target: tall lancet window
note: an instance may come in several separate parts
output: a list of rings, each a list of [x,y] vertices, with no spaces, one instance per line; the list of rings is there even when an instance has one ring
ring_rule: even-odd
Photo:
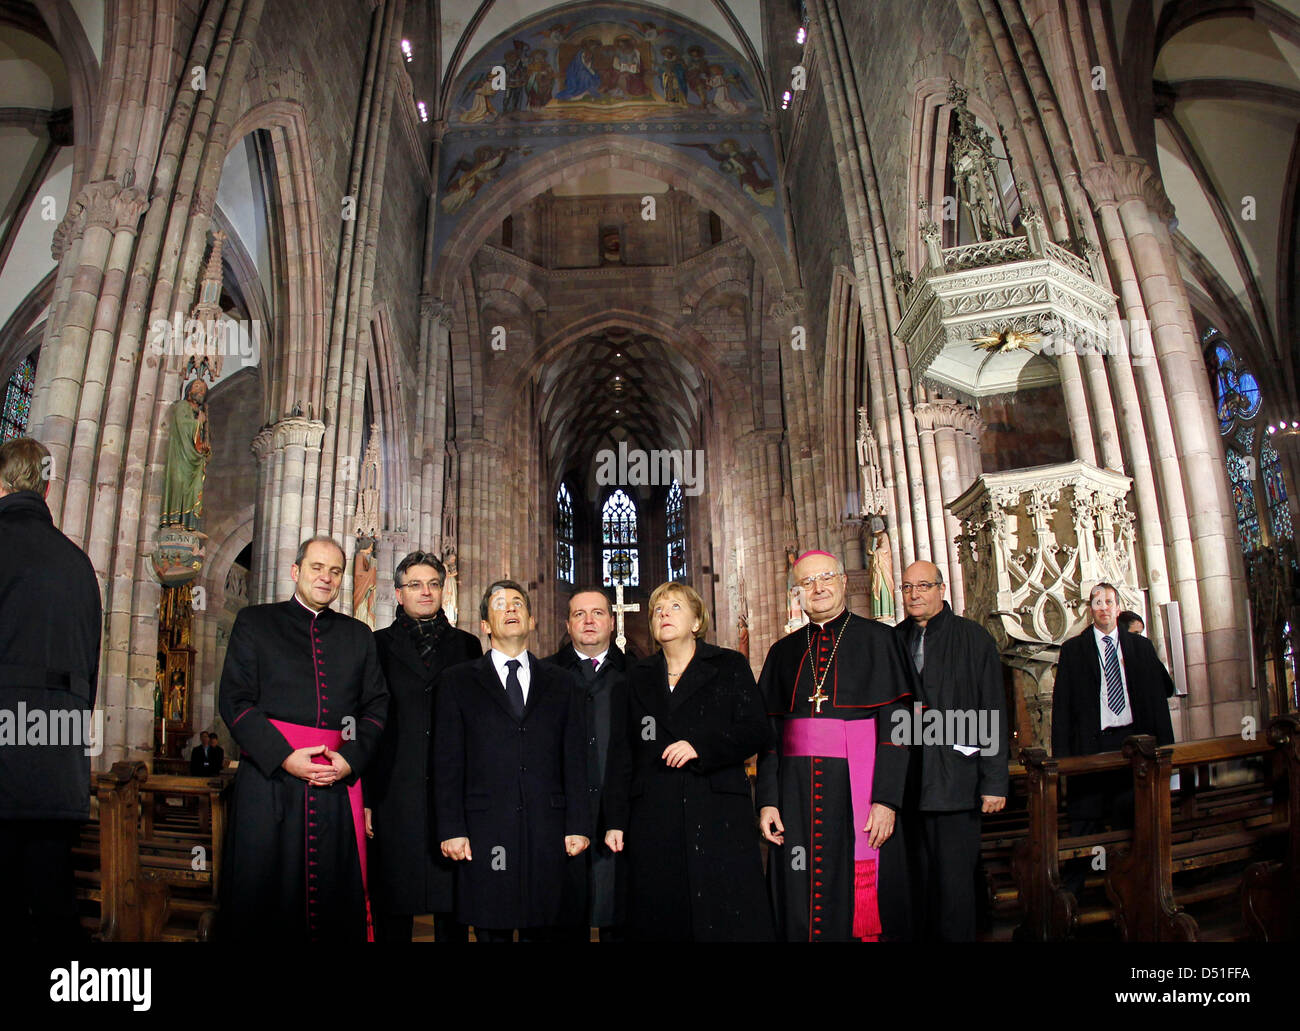
[[[3,396],[3,408],[0,412],[0,443],[24,436],[27,428],[34,390],[35,366],[34,356],[30,356],[22,362],[9,380]]]
[[[556,580],[573,584],[575,575],[574,560],[574,530],[572,497],[567,487],[562,481],[556,496],[555,530],[556,534]]]
[[[1239,533],[1244,551],[1249,552],[1262,546],[1254,486],[1254,460],[1252,456],[1255,431],[1254,427],[1242,427],[1236,435],[1234,446],[1227,447],[1226,462],[1231,490],[1236,508]]]
[[[667,497],[666,508],[667,567],[669,580],[684,580],[686,575],[686,543],[683,494],[680,482],[674,479]]]
[[[1285,483],[1279,456],[1269,438],[1265,437],[1260,448],[1260,469],[1269,517],[1269,525],[1275,541],[1293,538],[1292,522]]]
[[[602,507],[602,552],[603,582],[606,587],[620,584],[627,586],[639,586],[639,555],[636,505],[626,492],[619,488],[609,496]]]

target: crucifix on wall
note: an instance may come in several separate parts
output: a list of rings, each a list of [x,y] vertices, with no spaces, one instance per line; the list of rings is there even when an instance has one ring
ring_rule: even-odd
[[[639,603],[625,604],[623,596],[623,584],[618,582],[615,586],[616,601],[613,609],[616,618],[617,632],[615,641],[620,650],[624,650],[626,646],[626,640],[624,624],[624,612],[640,612]]]

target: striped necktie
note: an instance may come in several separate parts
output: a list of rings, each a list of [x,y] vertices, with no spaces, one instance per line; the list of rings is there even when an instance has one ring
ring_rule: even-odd
[[[1117,715],[1123,712],[1125,701],[1125,695],[1115,643],[1111,637],[1103,637],[1105,656],[1103,664],[1107,688],[1107,703],[1112,713]]]

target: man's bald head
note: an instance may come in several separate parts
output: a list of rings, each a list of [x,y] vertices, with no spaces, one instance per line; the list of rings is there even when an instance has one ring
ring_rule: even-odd
[[[903,603],[908,617],[922,627],[943,610],[946,590],[941,570],[932,562],[925,560],[918,560],[909,565],[904,572],[902,582]]]

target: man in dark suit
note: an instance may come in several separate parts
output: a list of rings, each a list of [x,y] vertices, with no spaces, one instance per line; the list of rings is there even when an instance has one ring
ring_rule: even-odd
[[[588,797],[593,828],[600,826],[615,697],[625,679],[627,660],[621,649],[610,641],[613,629],[612,601],[605,587],[592,585],[577,587],[569,596],[566,627],[570,639],[549,661],[573,672],[584,687],[587,728]],[[591,926],[600,928],[600,941],[621,940],[621,910],[617,893],[617,866],[622,860],[599,840],[586,852],[586,863],[570,862],[571,878],[568,916],[575,922],[563,935],[577,941],[588,941]]]
[[[590,844],[591,824],[587,795],[585,723],[581,691],[574,675],[534,656],[526,648],[534,623],[525,589],[513,580],[491,583],[480,603],[481,630],[490,636],[491,649],[483,658],[448,669],[436,690],[434,781],[437,821],[443,854],[458,862],[456,917],[473,926],[479,941],[510,941],[516,928],[524,940],[547,939],[561,922],[567,870]]]
[[[443,670],[483,654],[478,637],[452,626],[441,606],[446,573],[443,563],[430,553],[415,550],[397,564],[394,581],[399,609],[392,625],[375,633],[379,658],[390,693],[387,727],[364,784],[370,835],[370,887],[378,941],[411,941],[415,914],[433,913],[435,941],[468,941],[468,928],[454,919],[453,865],[440,851],[432,819],[433,807],[430,786],[435,681]]]
[[[913,866],[914,931],[922,940],[973,941],[976,935],[976,884],[983,813],[997,813],[1004,808],[1009,785],[1007,732],[1001,664],[993,637],[980,624],[955,614],[944,597],[946,586],[938,566],[921,559],[906,568],[901,587],[907,618],[894,629],[901,648],[911,659],[916,673],[915,694],[926,715],[942,713],[944,732],[937,741],[911,739],[914,761],[919,761],[919,791],[914,810],[906,815],[916,831],[907,837]]]
[[[1152,734],[1160,745],[1173,744],[1172,722],[1166,699],[1173,693],[1172,681],[1149,640],[1140,634],[1120,632],[1116,622],[1121,608],[1115,586],[1102,582],[1093,587],[1088,598],[1093,625],[1062,645],[1055,680],[1052,727],[1052,749],[1055,757],[1078,756],[1118,750],[1129,735]],[[1107,821],[1116,827],[1132,827],[1134,801],[1131,774],[1126,770],[1111,774],[1098,774],[1067,785],[1071,834],[1076,836],[1100,832]],[[1066,887],[1077,894],[1086,872],[1086,860],[1063,879]]]
[[[21,438],[0,445],[0,666],[0,710],[45,714],[49,726],[69,727],[61,713],[73,713],[81,741],[62,738],[38,745],[8,740],[0,746],[0,926],[9,942],[73,942],[79,937],[72,858],[80,824],[89,818],[90,757],[103,736],[84,734],[92,729],[101,643],[101,607],[99,583],[89,558],[54,526],[44,498],[49,486],[50,454],[37,440]]]
[[[209,760],[210,734],[205,731],[200,733],[200,743],[192,750],[190,758],[190,773],[194,776],[204,776],[210,771]]]

